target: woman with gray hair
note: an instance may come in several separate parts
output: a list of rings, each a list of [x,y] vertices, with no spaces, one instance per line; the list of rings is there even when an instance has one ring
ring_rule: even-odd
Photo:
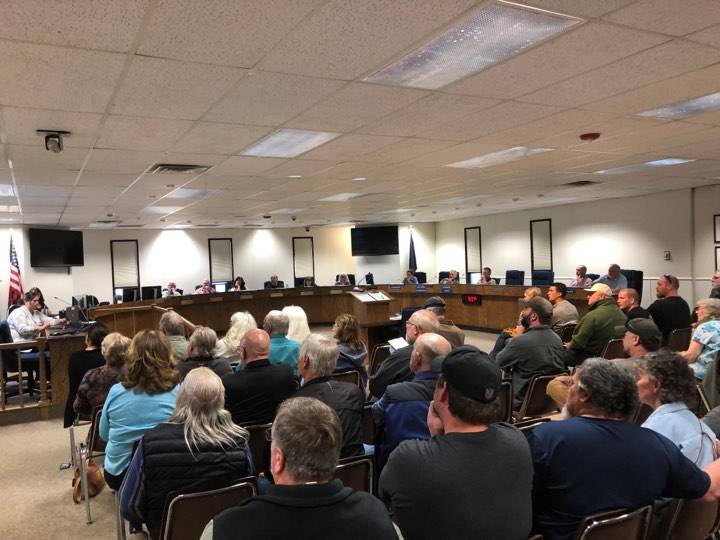
[[[693,334],[688,349],[680,353],[690,365],[697,379],[703,380],[708,369],[720,350],[720,299],[709,298],[698,301],[696,305],[696,310],[698,322]]]
[[[302,344],[306,337],[310,334],[310,330],[306,313],[301,306],[290,305],[292,306],[286,306],[282,309],[282,313],[288,317],[289,321],[289,325],[287,333],[287,338],[298,342]]]
[[[208,327],[202,326],[197,326],[189,340],[187,358],[178,364],[178,369],[182,379],[192,370],[199,367],[207,367],[221,377],[226,374],[232,371],[228,360],[221,358],[215,358],[214,353],[217,341],[217,336],[214,330]]]
[[[688,403],[692,405],[697,399],[696,381],[692,370],[680,355],[668,350],[663,349],[658,352],[646,355],[640,359],[638,377],[636,383],[640,401],[651,407],[653,412],[642,425],[663,435],[675,443],[684,455],[698,466],[703,467],[715,459],[716,434],[688,408]]]
[[[174,412],[169,420],[146,432],[141,440],[130,465],[121,492],[121,513],[129,522],[146,523],[151,539],[158,538],[162,521],[165,500],[171,492],[201,491],[234,484],[240,479],[255,474],[248,443],[249,434],[245,429],[233,423],[230,414],[224,407],[224,389],[221,379],[208,368],[201,367],[190,371],[180,388]]]
[[[230,321],[230,327],[225,335],[222,339],[218,340],[214,355],[217,358],[221,358],[225,359],[229,362],[235,362],[241,360],[239,351],[240,343],[246,332],[251,329],[256,329],[257,325],[253,316],[248,311],[237,312],[232,315]]]

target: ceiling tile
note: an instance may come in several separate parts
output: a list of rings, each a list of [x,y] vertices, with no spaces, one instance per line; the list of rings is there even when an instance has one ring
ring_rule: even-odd
[[[240,69],[202,64],[194,64],[163,59],[135,56],[118,93],[113,101],[112,112],[118,114],[167,118],[198,119],[240,79],[246,71]]]
[[[375,163],[395,163],[405,161],[455,145],[455,142],[414,138],[408,138],[398,142],[362,156],[358,160],[365,160]]]
[[[720,61],[720,50],[681,40],[675,40],[588,73],[551,86],[519,98],[521,101],[569,107],[578,106],[605,98],[683,73],[697,69]]]
[[[97,137],[102,115],[98,114],[9,107],[3,107],[0,113],[2,117],[2,129],[6,135],[6,139],[10,144],[43,145],[43,139],[36,134],[36,129],[51,129],[68,131],[72,134],[64,138],[64,147],[88,147],[92,145]]]
[[[339,161],[351,160],[355,159],[359,156],[379,149],[400,141],[401,137],[393,137],[353,134],[348,134],[340,137],[304,154],[302,158],[309,159],[334,160]]]
[[[27,170],[16,169],[14,173],[19,187],[23,185],[39,185],[48,186],[48,195],[55,197],[55,191],[51,188],[54,186],[70,186],[74,184],[77,177],[77,172],[58,171],[51,168],[44,170]]]
[[[323,0],[240,0],[227,1],[217,0],[163,0],[158,3],[147,26],[139,52],[146,55],[170,58],[181,60],[245,67],[252,67],[266,54],[304,18],[318,6]]]
[[[720,3],[715,0],[642,0],[606,16],[606,19],[633,27],[677,36],[681,36],[704,28],[712,24],[720,22]]]
[[[413,0],[367,0],[359,3],[348,0],[333,0],[314,12],[300,24],[260,62],[259,67],[264,70],[349,80],[355,79],[372,69],[380,69],[400,52],[419,42],[426,42],[444,26],[446,21],[452,21],[475,2],[468,0],[431,0],[420,2]]]
[[[179,139],[192,125],[192,121],[110,115],[106,120],[102,128],[100,137],[96,145],[101,148],[114,149],[160,151],[167,150],[173,147],[173,143]]]
[[[351,131],[369,122],[384,116],[426,96],[429,92],[413,89],[390,87],[360,83],[352,83],[341,90],[319,103],[291,121],[287,123],[288,127],[333,131]]]
[[[145,152],[124,150],[104,149],[94,149],[91,153],[90,158],[84,170],[89,171],[108,173],[133,173],[139,175],[154,163],[163,157],[163,154],[159,152]]]
[[[3,3],[3,22],[0,26],[0,38],[28,41],[53,45],[63,45],[88,49],[99,49],[125,52],[129,51],[135,37],[141,26],[145,10],[150,3],[146,0],[125,0],[121,3],[110,0],[94,0],[90,2],[65,2],[50,7],[45,0],[8,0]]]
[[[249,126],[223,123],[197,122],[173,147],[174,152],[214,153],[230,155],[238,152],[252,143],[260,139],[269,133],[269,129],[265,127]]]
[[[687,36],[687,38],[697,42],[720,48],[720,25],[715,25]]]
[[[82,189],[83,186],[108,186],[127,187],[139,176],[136,174],[118,174],[100,173],[92,171],[85,171],[81,176],[77,189]]]
[[[511,98],[530,92],[628,56],[669,40],[671,38],[603,23],[590,23],[577,28],[552,40],[449,86],[445,90],[452,93],[465,94],[499,98]]]
[[[377,121],[362,127],[358,131],[371,134],[380,135],[414,136],[422,132],[427,132],[437,127],[462,118],[467,115],[500,103],[499,100],[435,93],[404,107],[404,108]]]
[[[594,0],[527,0],[522,3],[525,4],[560,13],[579,16],[597,17],[616,10],[634,2],[636,0],[604,0],[600,1]]]
[[[343,86],[341,81],[259,71],[250,73],[245,77],[216,105],[204,116],[205,120],[272,126],[278,125],[294,117]]]
[[[293,159],[285,162],[274,168],[258,173],[261,177],[283,178],[287,179],[290,175],[309,176],[318,173],[335,165],[337,161],[319,161],[304,159]]]
[[[14,106],[88,112],[103,112],[106,107],[121,73],[125,59],[124,55],[113,53],[73,49],[0,40],[0,56],[3,60],[3,67],[0,71],[0,104]]]
[[[237,156],[232,156],[222,163],[212,168],[208,174],[212,176],[237,175],[244,176],[251,176],[266,171],[283,163],[288,160],[277,158],[268,158]]]
[[[14,167],[18,172],[43,171],[63,172],[74,171],[79,171],[88,152],[85,148],[67,148],[61,153],[55,153],[47,151],[43,145],[37,144],[35,145],[8,145],[7,148],[8,157],[13,160]]]

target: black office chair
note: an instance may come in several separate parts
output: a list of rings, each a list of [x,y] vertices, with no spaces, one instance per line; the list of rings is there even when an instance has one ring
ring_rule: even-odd
[[[162,287],[158,285],[159,286],[145,286],[141,287],[141,300],[153,300],[158,299],[162,297]]]
[[[422,306],[414,306],[412,307],[406,307],[401,309],[401,318],[399,327],[400,337],[405,337],[406,333],[406,324],[409,319],[415,311],[422,309]]]
[[[355,275],[353,274],[346,274],[348,278],[350,285],[354,285],[356,284]],[[338,282],[340,274],[337,274],[335,280],[336,284]]]
[[[443,279],[449,278],[450,273],[448,272],[450,271],[442,271],[438,273],[438,282],[442,282]]]
[[[643,282],[644,272],[637,270],[628,270],[622,269],[621,272],[626,278],[628,283],[628,288],[632,288],[636,290],[640,298],[642,298],[643,286]]]
[[[590,273],[586,273],[586,277],[590,278],[593,282],[601,276],[598,274]]]
[[[264,288],[267,289],[273,288],[271,286],[271,282],[269,281],[265,281],[264,284]],[[280,281],[279,279],[278,283],[278,287],[275,288],[284,288],[285,286],[284,281]]]
[[[419,284],[423,284],[427,283],[427,276],[425,272],[415,272],[415,274],[414,274],[417,279]]]
[[[304,277],[295,277],[294,280],[294,286],[295,288],[299,288],[304,286]],[[264,288],[269,288],[269,283],[271,282],[264,282],[266,283],[266,287]]]
[[[532,282],[531,280],[533,286],[547,286],[551,285],[554,281],[554,271],[550,270],[533,270],[532,273]]]
[[[524,285],[524,271],[514,270],[506,270],[506,285]]]

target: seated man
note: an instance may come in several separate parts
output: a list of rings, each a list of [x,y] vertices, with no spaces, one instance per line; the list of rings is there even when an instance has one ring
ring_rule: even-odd
[[[679,281],[677,277],[668,274],[659,277],[656,286],[656,295],[658,299],[649,306],[647,310],[663,334],[663,344],[666,345],[672,330],[687,328],[691,327],[691,318],[690,309],[687,303],[683,298],[679,296]]]
[[[304,383],[295,396],[310,397],[318,399],[332,408],[339,416],[342,427],[342,446],[340,457],[344,458],[363,454],[363,447],[362,418],[364,402],[364,394],[358,385],[334,379],[329,376],[334,372],[339,354],[338,346],[335,341],[317,334],[311,334],[304,341],[300,351],[298,365],[300,375]]]
[[[239,538],[246,540],[264,540],[270,538],[311,538],[319,540],[335,538],[393,540],[397,538],[392,522],[381,502],[368,493],[355,491],[333,478],[341,448],[342,432],[338,417],[330,407],[313,398],[298,397],[286,401],[281,405],[272,428],[270,468],[276,484],[269,486],[267,494],[254,497],[217,515],[205,528],[200,540],[229,540]]]
[[[592,284],[604,284],[611,288],[612,293],[616,293],[620,290],[628,287],[627,279],[621,272],[621,267],[617,264],[612,264],[608,269],[608,273],[597,278]]]
[[[465,335],[463,331],[446,318],[446,302],[440,296],[432,296],[424,303],[423,308],[432,312],[438,317],[439,327],[437,333],[441,335],[450,342],[453,347],[463,345],[465,340]]]
[[[526,539],[531,529],[533,469],[527,441],[518,430],[504,423],[494,423],[500,411],[498,392],[501,378],[500,371],[484,353],[472,346],[465,345],[452,350],[441,363],[441,373],[427,416],[428,429],[433,436],[430,440],[410,440],[402,442],[391,455],[380,477],[379,495],[391,509],[394,519],[405,538],[470,539]]]
[[[415,277],[414,272],[411,270],[407,270],[406,275],[402,282],[403,285],[414,284],[416,285],[419,284],[417,277]]]
[[[297,363],[300,346],[299,342],[287,338],[289,323],[289,317],[285,314],[278,310],[271,310],[266,316],[263,322],[263,328],[270,336],[270,346],[269,359],[271,364],[277,364],[284,363],[290,366],[295,374],[297,371]]]
[[[264,287],[266,289],[284,288],[284,282],[283,282],[279,280],[277,275],[272,275],[269,281],[265,282]]]
[[[381,398],[373,404],[372,413],[379,436],[376,452],[376,462],[379,471],[384,466],[390,454],[402,440],[415,439],[429,439],[430,435],[426,422],[428,406],[432,398],[439,372],[432,370],[433,359],[448,354],[451,349],[450,343],[439,334],[425,333],[418,336],[414,344],[409,364],[414,376],[413,380],[389,385]]]
[[[569,354],[566,355],[566,366],[579,365],[585,358],[599,356],[610,339],[614,338],[616,327],[625,324],[627,318],[618,307],[609,286],[601,283],[596,283],[586,291],[594,293],[588,297],[589,310],[587,314],[581,318],[573,333],[571,341],[565,344]]]
[[[549,326],[554,311],[550,301],[538,296],[526,301],[521,300],[521,304],[525,306],[521,314],[521,321],[525,331],[521,334],[511,339],[502,351],[498,353],[495,360],[500,368],[511,372],[512,376],[513,398],[513,406],[516,410],[520,408],[527,392],[528,385],[533,376],[537,374],[550,374],[557,373],[565,369],[564,359],[566,352],[560,338]]]
[[[444,278],[441,282],[441,284],[446,285],[450,285],[459,284],[460,282],[459,274],[457,270],[450,270],[449,273],[448,277]]]
[[[550,285],[548,289],[547,296],[552,305],[552,318],[550,325],[553,331],[558,332],[565,326],[571,324],[576,324],[579,318],[578,310],[573,304],[566,300],[567,290],[567,286],[559,281]]]
[[[410,369],[409,363],[412,352],[412,346],[419,335],[426,332],[438,333],[439,324],[436,315],[429,310],[423,309],[413,313],[406,324],[406,334],[405,339],[409,345],[394,352],[382,363],[377,373],[369,380],[369,388],[371,395],[378,399],[384,394],[386,389],[391,384],[411,380],[413,375]]]
[[[206,367],[210,369],[220,377],[224,376],[232,371],[228,360],[223,358],[214,358],[213,353],[215,349],[217,341],[217,336],[214,330],[210,328],[202,326],[197,326],[190,338],[188,348],[187,358],[179,362],[177,366],[181,376],[181,381],[193,369],[200,367]]]
[[[167,336],[174,354],[178,361],[182,361],[187,357],[188,351],[188,341],[185,336],[184,320],[176,311],[166,311],[161,316],[159,322],[159,330]]]
[[[484,267],[482,270],[482,274],[478,284],[497,284],[498,280],[490,276],[492,272],[490,267]]]
[[[628,319],[643,318],[649,319],[650,315],[649,312],[640,306],[640,298],[638,292],[632,288],[623,288],[618,293],[617,302],[618,306],[626,315]]]
[[[587,267],[584,265],[578,265],[576,268],[576,276],[574,280],[572,280],[569,286],[573,288],[587,288],[591,287],[592,283],[592,279],[586,275],[587,273]]]
[[[208,279],[204,279],[201,285],[195,290],[193,294],[209,294],[214,293],[216,292],[214,288]]]
[[[177,290],[177,286],[175,282],[172,281],[167,284],[167,288],[163,290],[162,295],[164,297],[181,296],[181,292]]]
[[[348,277],[346,273],[340,273],[335,284],[335,285],[342,286],[347,286],[351,285],[351,284]]]
[[[709,476],[687,459],[673,443],[661,435],[627,422],[639,403],[633,378],[625,369],[608,360],[589,359],[575,372],[567,403],[568,420],[542,423],[528,433],[534,463],[533,532],[542,534],[546,540],[574,539],[579,523],[588,515],[603,511],[622,508],[633,510],[652,503],[660,497],[695,499],[707,495],[708,500],[717,497],[717,479],[713,480],[712,492]],[[717,462],[708,466],[710,471]]]
[[[240,425],[263,424],[272,422],[278,405],[298,389],[291,367],[286,364],[271,365],[268,359],[270,338],[264,330],[250,329],[241,340],[239,350],[244,370],[228,374],[221,378],[225,389],[225,408],[231,413],[233,422]]]

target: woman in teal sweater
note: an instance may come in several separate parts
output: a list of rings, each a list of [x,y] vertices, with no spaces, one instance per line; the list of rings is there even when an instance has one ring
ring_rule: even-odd
[[[144,330],[137,333],[133,340],[129,350],[125,377],[111,388],[104,405],[100,422],[100,435],[107,443],[104,465],[104,474],[106,482],[110,488],[117,491],[120,487],[131,459],[134,445],[144,433],[170,417],[174,409],[178,389],[179,373],[176,367],[170,343],[165,335],[155,330]]]

